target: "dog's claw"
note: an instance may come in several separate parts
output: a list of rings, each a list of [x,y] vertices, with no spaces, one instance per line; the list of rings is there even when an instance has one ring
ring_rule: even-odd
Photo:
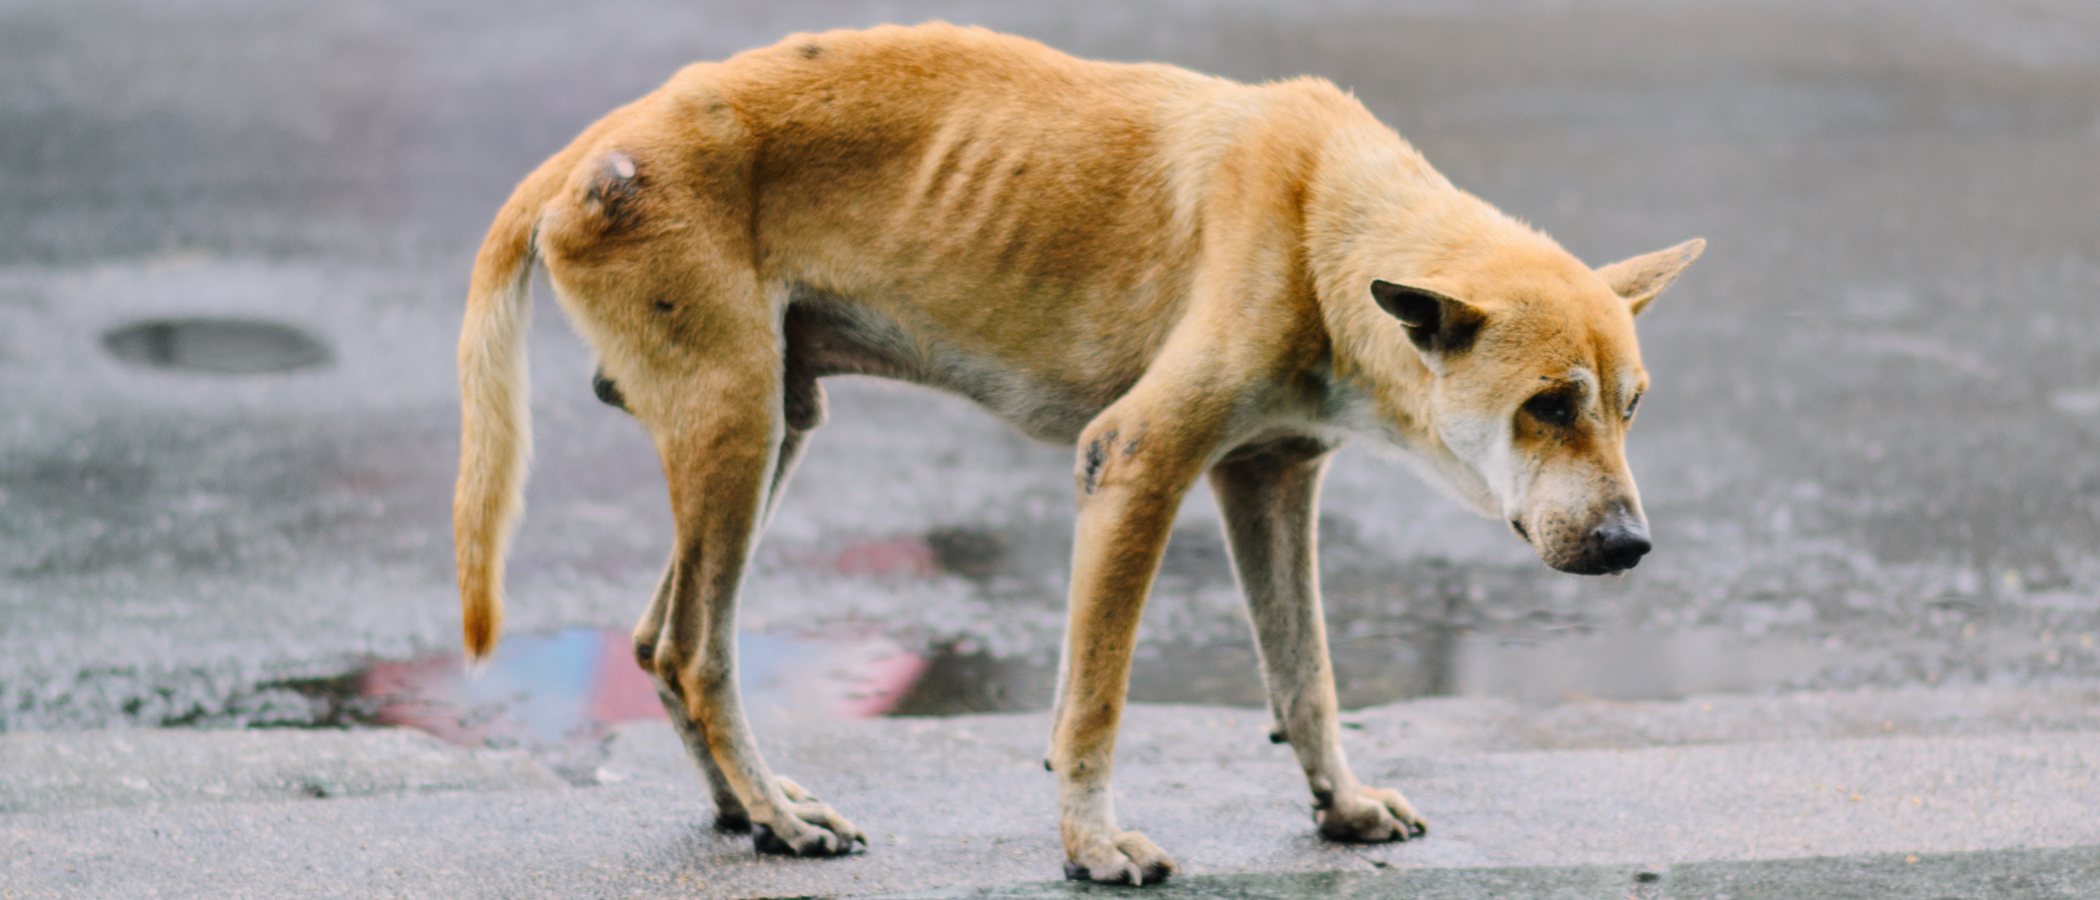
[[[850,836],[843,836],[819,826],[811,827],[811,833],[799,846],[782,838],[768,825],[757,823],[752,830],[754,851],[760,854],[804,857],[837,856],[850,854],[856,846],[866,848],[866,837],[857,833]]]
[[[786,811],[791,831],[787,837],[765,822],[752,823],[753,847],[757,853],[808,857],[846,855],[870,846],[866,834],[827,805],[813,799],[806,790],[786,779],[780,779],[783,792],[793,798]]]
[[[1070,880],[1138,886],[1162,883],[1178,870],[1176,864],[1148,839],[1138,832],[1122,832],[1109,841],[1082,850],[1080,856],[1095,860],[1090,864],[1069,857],[1064,864],[1065,877]]]
[[[1155,862],[1145,868],[1143,884],[1152,884],[1163,883],[1174,873],[1171,864]]]
[[[1160,864],[1152,864],[1141,869],[1134,864],[1126,865],[1112,871],[1109,877],[1103,878],[1096,877],[1086,865],[1068,859],[1063,866],[1066,880],[1083,882],[1140,886],[1162,883],[1171,875],[1172,869]]]
[[[1327,804],[1315,807],[1314,817],[1321,835],[1330,840],[1357,843],[1402,842],[1427,835],[1427,825],[1398,791],[1360,786],[1331,798]]]

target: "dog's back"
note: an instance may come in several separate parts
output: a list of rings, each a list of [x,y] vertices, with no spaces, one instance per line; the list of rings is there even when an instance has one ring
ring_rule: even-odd
[[[801,37],[688,73],[744,114],[763,150],[754,172],[755,219],[766,277],[861,303],[964,355],[993,357],[1057,385],[1110,398],[1140,372],[1186,297],[1199,246],[1192,223],[1218,149],[1206,160],[1176,130],[1224,131],[1222,106],[1206,100],[1252,89],[1165,66],[1109,64],[1078,60],[1028,40],[978,30],[931,25]]]
[[[1329,84],[1310,80],[1255,87],[1155,64],[1082,61],[1028,40],[978,29],[934,24],[799,36],[716,63],[695,64],[578,141],[577,166],[588,170],[596,153],[629,152],[652,181],[722,198],[716,212],[747,228],[760,280],[834,303],[870,335],[946,357],[864,362],[862,368],[971,394],[1032,434],[1064,439],[1138,377],[1184,310],[1203,253],[1246,253],[1241,228],[1290,223],[1322,129],[1304,127],[1306,117],[1344,118],[1362,109]],[[643,214],[695,224],[704,211],[663,206],[674,197],[635,199]],[[577,242],[549,233],[558,256],[587,261],[597,234]],[[974,382],[976,369],[1020,373],[1021,382],[995,385]],[[684,161],[652,160],[658,145]],[[1209,214],[1221,205],[1249,223]]]

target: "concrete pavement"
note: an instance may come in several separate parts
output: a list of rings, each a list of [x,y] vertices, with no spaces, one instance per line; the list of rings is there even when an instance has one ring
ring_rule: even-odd
[[[1381,894],[1714,896],[1725,884],[1806,886],[1819,896],[1872,895],[1912,870],[1904,857],[1939,857],[1934,878],[1996,895],[2002,875],[2036,879],[2012,896],[2089,895],[2100,854],[2100,699],[2090,689],[1997,691],[1910,690],[1756,699],[1722,696],[1667,703],[1574,703],[1545,709],[1498,701],[1428,700],[1352,713],[1346,745],[1366,781],[1402,788],[1433,824],[1425,840],[1360,848],[1323,843],[1312,832],[1307,795],[1287,750],[1268,744],[1264,714],[1220,708],[1141,706],[1130,711],[1117,766],[1121,816],[1174,853],[1185,868],[1185,896]],[[847,859],[795,861],[754,855],[747,837],[713,833],[702,787],[667,726],[655,722],[618,729],[589,784],[571,785],[535,768],[522,754],[451,747],[411,732],[112,732],[0,735],[0,882],[20,895],[603,896],[617,895],[790,896],[947,892],[1054,893],[1061,854],[1053,824],[1054,781],[1039,768],[1046,716],[1027,714],[851,723],[777,722],[764,725],[771,759],[870,831],[871,850]],[[1636,877],[1661,872],[1661,893]]]

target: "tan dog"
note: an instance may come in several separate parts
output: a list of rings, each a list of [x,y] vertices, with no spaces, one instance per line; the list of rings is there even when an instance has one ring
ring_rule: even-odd
[[[1251,87],[1166,66],[1083,62],[1023,39],[938,24],[811,35],[681,71],[660,89],[607,116],[526,179],[497,217],[477,260],[462,338],[463,456],[454,513],[467,652],[490,653],[500,622],[501,563],[529,454],[524,347],[530,262],[543,259],[564,310],[601,358],[600,394],[630,410],[657,442],[676,521],[676,542],[655,599],[634,632],[637,655],[712,788],[722,826],[757,825],[757,849],[805,855],[845,853],[865,837],[845,819],[766,767],[736,694],[735,604],[746,560],[825,404],[819,378],[848,373],[887,376],[964,394],[1034,437],[1077,445],[1078,516],[1068,632],[1049,759],[1060,780],[1061,829],[1071,877],[1137,883],[1163,880],[1175,866],[1147,837],[1118,828],[1111,806],[1110,765],[1140,614],[1183,494],[1208,475],[1252,615],[1278,730],[1305,768],[1323,836],[1352,842],[1408,839],[1425,825],[1399,792],[1361,785],[1344,760],[1316,577],[1314,523],[1318,487],[1329,451],[1350,434],[1403,450],[1478,511],[1507,520],[1554,568],[1592,574],[1629,569],[1649,547],[1640,501],[1621,448],[1646,382],[1632,320],[1702,249],[1698,240],[1592,271],[1544,236],[1455,188],[1345,92],[1314,78]]]

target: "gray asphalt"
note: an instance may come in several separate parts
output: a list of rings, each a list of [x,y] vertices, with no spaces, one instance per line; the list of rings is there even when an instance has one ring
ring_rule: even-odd
[[[455,648],[448,517],[457,428],[451,350],[473,247],[514,180],[603,111],[654,86],[682,63],[770,42],[790,30],[941,18],[1017,31],[1085,56],[1168,61],[1247,80],[1316,73],[1349,87],[1455,180],[1600,263],[1701,234],[1710,251],[1639,325],[1656,386],[1629,448],[1659,548],[1631,577],[1588,581],[1547,571],[1498,523],[1475,519],[1388,461],[1346,450],[1328,483],[1322,550],[1345,698],[1354,707],[1431,694],[1545,717],[1597,702],[1705,695],[1926,697],[2038,691],[2088,710],[2100,670],[2100,330],[2100,9],[2084,2],[1370,2],[745,4],[367,3],[0,1],[0,740],[95,729],[324,719],[272,685]],[[874,628],[907,650],[969,663],[936,670],[965,689],[996,674],[1010,689],[955,709],[1041,709],[1059,632],[1070,519],[1070,451],[1031,442],[957,400],[890,384],[845,381],[757,561],[744,618],[759,633]],[[539,461],[511,566],[510,629],[625,628],[644,604],[669,538],[659,473],[639,429],[590,395],[591,360],[542,295],[533,343]],[[1186,509],[1144,626],[1135,694],[1151,701],[1252,703],[1260,690],[1207,497]],[[147,318],[250,317],[298,327],[326,346],[326,364],[283,374],[232,375],[147,368],[108,354],[104,334]],[[44,857],[43,816],[104,858],[142,853],[140,832],[46,784],[5,805],[9,865]],[[698,796],[686,785],[619,832],[665,855],[715,846],[689,834]],[[1016,806],[1031,878],[1053,874],[1045,786]],[[2034,719],[2007,716],[1946,762],[2030,753]],[[869,570],[854,549],[894,542],[931,548],[931,565]],[[510,836],[506,800],[436,829]],[[1260,845],[1306,836],[1280,830],[1195,860],[1262,859]],[[1641,862],[1540,851],[1509,864],[1544,867]],[[1893,852],[1902,847],[1760,848],[1771,858]],[[1041,736],[1026,716],[957,727]],[[1296,798],[1271,759],[1269,804]],[[395,886],[435,885],[437,868],[408,868]],[[594,860],[620,870],[623,849],[608,836]],[[793,729],[764,737],[770,755],[792,753]],[[2089,832],[2051,834],[2058,845],[2098,843]],[[885,891],[953,883],[884,880]]]
[[[1321,842],[1311,830],[1309,802],[1287,750],[1267,743],[1265,712],[1209,707],[1136,706],[1129,715],[1117,768],[1121,817],[1172,850],[1189,874],[1181,894],[1326,895],[1339,884],[1368,897],[1438,886],[1442,896],[1624,896],[1640,872],[1656,873],[1681,896],[1718,896],[1726,880],[1808,886],[1807,896],[1873,896],[1932,856],[1936,896],[2092,896],[2099,843],[2100,695],[2091,690],[1909,690],[1766,699],[1714,697],[1662,703],[1569,705],[1549,712],[1478,700],[1421,700],[1351,714],[1345,742],[1366,779],[1403,786],[1432,821],[1429,838],[1358,848]],[[0,881],[26,895],[782,896],[951,892],[1058,894],[1053,778],[1038,767],[1046,713],[852,723],[766,723],[772,762],[854,816],[873,837],[869,852],[837,860],[791,860],[753,855],[749,838],[710,830],[701,786],[673,735],[657,722],[614,732],[595,784],[578,788],[534,770],[517,752],[461,749],[400,731],[327,735],[210,731],[161,742],[126,731],[0,736],[0,847]],[[70,759],[65,777],[41,774]],[[1749,896],[1802,894],[1768,887]]]

